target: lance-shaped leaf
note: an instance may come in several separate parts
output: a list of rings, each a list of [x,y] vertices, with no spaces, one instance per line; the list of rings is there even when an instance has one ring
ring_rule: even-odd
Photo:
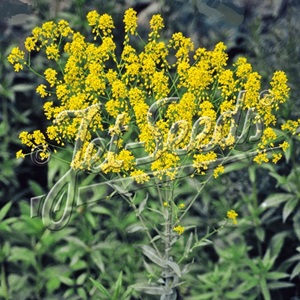
[[[175,272],[178,277],[181,277],[181,271],[179,266],[176,262],[172,261],[168,261],[166,262],[169,267]]]
[[[145,198],[140,204],[138,210],[138,214],[141,214],[144,209],[148,199],[148,192]]]
[[[172,293],[172,289],[167,289],[164,287],[153,284],[144,284],[140,283],[142,284],[135,284],[131,286],[131,287],[137,291],[143,292],[150,295],[161,295],[170,294]]]
[[[151,247],[147,245],[139,245],[139,246],[142,250],[143,254],[147,257],[153,262],[159,266],[165,269],[166,263],[163,259],[159,257],[157,252],[156,251],[156,250]]]

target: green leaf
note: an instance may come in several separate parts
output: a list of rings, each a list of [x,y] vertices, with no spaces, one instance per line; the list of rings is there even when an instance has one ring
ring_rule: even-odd
[[[2,221],[3,220],[10,209],[12,205],[12,202],[9,202],[5,204],[0,211],[0,221]]]
[[[285,204],[283,210],[283,222],[285,222],[288,217],[295,209],[299,201],[299,199],[298,198],[295,198],[291,199],[287,202]]]
[[[169,267],[175,272],[178,277],[181,277],[181,272],[180,268],[178,264],[172,261],[168,261],[166,262]]]
[[[193,239],[193,232],[191,232],[186,244],[184,252],[184,255],[186,258],[191,251],[191,246]]]
[[[84,214],[84,216],[88,221],[92,228],[95,229],[97,226],[97,222],[94,217],[91,213],[86,211]]]
[[[148,200],[148,193],[145,198],[140,204],[138,210],[138,214],[140,215],[144,209],[146,204]]]
[[[143,226],[135,224],[131,225],[125,230],[129,233],[134,233],[140,231],[144,231],[145,229]]]
[[[299,208],[293,217],[293,223],[294,231],[297,236],[297,237],[300,241],[300,211]]]
[[[277,280],[289,277],[289,274],[288,273],[280,272],[270,272],[266,274],[266,279],[273,280]]]
[[[280,204],[294,198],[295,196],[294,194],[286,193],[275,193],[277,194],[273,194],[267,197],[263,203],[261,205],[262,208],[276,207]]]
[[[27,84],[23,83],[24,84],[17,84],[12,87],[12,91],[17,92],[22,92],[22,93],[27,91],[31,91],[35,89],[35,85],[31,84]]]
[[[91,278],[89,278],[97,289],[103,294],[106,298],[111,299],[111,297],[109,293],[105,287],[100,283]]]
[[[78,238],[73,236],[68,236],[64,238],[64,239],[72,244],[73,244],[87,251],[89,250],[89,247],[82,241]]]
[[[87,277],[87,273],[82,273],[76,280],[76,284],[79,285],[83,285]]]
[[[270,242],[269,247],[269,248],[271,252],[271,256],[273,257],[275,256],[276,258],[279,254],[281,250],[284,243],[285,237],[287,236],[287,232],[282,232],[273,236]]]
[[[296,276],[300,275],[300,262],[298,262],[296,266],[294,268],[290,276],[291,279],[295,278]]]
[[[11,250],[11,254],[9,258],[8,257],[8,261],[12,262],[16,262],[21,261],[29,264],[30,265],[36,265],[36,261],[34,252],[27,248],[21,247],[12,247]]]
[[[154,284],[135,284],[131,286],[134,290],[146,293],[146,294],[155,295],[162,295],[166,293],[167,293],[166,289],[164,287],[158,286]],[[171,291],[167,291],[169,292]]]
[[[86,292],[84,288],[80,287],[82,288],[78,288],[77,291],[77,292],[80,297],[80,299],[85,300],[89,299]]]
[[[117,300],[119,299],[119,295],[122,287],[122,270],[119,274],[115,287],[113,295],[112,300]]]
[[[261,227],[256,227],[255,229],[255,233],[260,242],[264,242],[265,238],[265,230]]]
[[[96,213],[110,216],[111,215],[111,211],[108,209],[104,207],[100,206],[94,206],[96,207],[92,207],[91,210],[92,212]]]
[[[59,278],[61,282],[62,282],[66,285],[68,286],[72,286],[74,285],[74,281],[68,277],[64,275],[58,275]]]
[[[144,266],[149,274],[153,277],[155,277],[155,273],[150,264],[148,264],[144,259],[143,262]]]
[[[144,255],[148,257],[151,261],[160,266],[163,268],[167,265],[166,264],[164,260],[159,257],[157,252],[152,247],[145,245],[140,245],[139,247],[141,248]]]
[[[272,282],[268,284],[269,289],[275,289],[290,288],[294,286],[294,284],[290,282],[281,282],[277,281],[279,282]]]
[[[47,290],[49,294],[53,294],[54,291],[60,287],[61,283],[59,279],[59,278],[55,277],[57,278],[52,278],[48,280],[47,279],[46,286]]]
[[[269,291],[266,280],[263,277],[260,281],[260,285],[262,294],[263,294],[264,300],[271,300],[270,292]]]
[[[132,295],[133,291],[134,290],[130,287],[129,287],[122,296],[121,299],[122,300],[128,300],[132,299],[129,297]]]
[[[257,166],[255,165],[250,165],[252,166],[249,166],[248,170],[249,176],[249,178],[252,184],[253,183],[256,181],[256,172]]]

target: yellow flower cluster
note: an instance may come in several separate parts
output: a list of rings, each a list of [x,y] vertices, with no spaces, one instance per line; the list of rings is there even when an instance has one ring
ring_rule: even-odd
[[[113,33],[115,27],[112,17],[107,14],[100,14],[95,10],[87,13],[87,22],[97,43],[89,42],[86,37],[70,28],[69,23],[63,20],[57,23],[53,21],[46,22],[40,27],[33,28],[32,35],[25,40],[26,54],[17,47],[13,49],[7,59],[17,72],[26,67],[31,68],[31,52],[43,52],[46,58],[56,62],[48,66],[40,76],[46,80],[35,89],[41,98],[45,98],[44,109],[45,116],[51,123],[44,134],[37,130],[32,133],[24,132],[20,135],[22,143],[33,149],[40,143],[45,150],[49,143],[57,143],[63,146],[66,141],[76,143],[71,167],[90,170],[97,164],[97,170],[107,173],[119,173],[132,176],[140,183],[148,181],[150,172],[159,178],[167,177],[174,180],[180,166],[190,162],[198,174],[206,174],[210,164],[222,156],[226,148],[231,149],[235,147],[236,141],[235,129],[240,116],[246,116],[248,111],[255,112],[254,123],[262,122],[265,126],[261,140],[257,147],[260,151],[255,160],[259,163],[267,161],[266,148],[275,146],[277,135],[272,126],[278,125],[275,112],[287,99],[289,90],[286,75],[281,71],[274,72],[267,95],[261,96],[261,76],[253,70],[246,58],[239,58],[232,68],[227,67],[228,59],[224,43],[218,43],[213,50],[201,48],[195,50],[192,40],[186,37],[180,32],[174,33],[169,40],[160,40],[160,33],[164,26],[163,18],[159,15],[154,15],[150,21],[150,31],[147,42],[142,49],[136,49],[130,43],[132,35],[138,35],[137,14],[131,7],[124,13],[124,41],[122,50],[118,52]],[[295,133],[300,121],[289,121],[282,126],[282,130]],[[214,171],[214,176],[218,177],[225,169],[219,164]],[[239,100],[238,96],[241,89],[246,91],[245,97]],[[281,155],[273,154],[273,162],[277,162]],[[24,157],[23,152],[18,151],[17,156]],[[283,143],[281,148],[286,151],[287,145]]]
[[[237,220],[236,220],[238,216],[238,214],[234,211],[236,210],[229,210],[227,213],[227,218],[233,221],[234,226],[235,225],[237,224]]]
[[[185,228],[183,226],[179,225],[176,226],[172,229],[179,235],[180,235],[184,232]]]

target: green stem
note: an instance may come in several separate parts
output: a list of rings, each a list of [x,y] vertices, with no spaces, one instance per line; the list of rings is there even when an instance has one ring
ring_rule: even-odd
[[[146,221],[142,215],[139,212],[138,208],[135,204],[131,196],[125,196],[121,194],[121,196],[129,205],[133,207],[134,211],[136,212],[136,216],[137,216],[149,240],[156,252],[159,257],[162,258],[162,255],[155,243],[155,242],[152,237],[147,226],[146,225]],[[124,184],[123,187],[125,190]],[[119,173],[119,176],[121,179],[120,175]]]
[[[172,184],[171,192],[166,185],[165,189],[165,193],[166,193],[165,197],[168,201],[169,205],[165,215],[165,260],[168,261],[170,260],[170,251],[171,247],[172,231],[173,211],[173,193],[174,187]],[[165,283],[166,288],[168,288],[171,284],[171,280],[169,275],[170,273],[170,267],[166,265],[165,270],[165,274],[166,278]]]

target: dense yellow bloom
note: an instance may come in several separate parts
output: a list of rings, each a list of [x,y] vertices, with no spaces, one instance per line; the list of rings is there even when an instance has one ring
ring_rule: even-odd
[[[290,146],[288,142],[286,141],[285,141],[281,144],[279,144],[279,145],[282,149],[285,153],[287,150]]]
[[[244,87],[246,91],[246,96],[244,105],[248,108],[254,107],[258,107],[259,105],[259,95],[261,87],[261,81],[260,83],[261,77],[257,72],[253,72],[248,75],[246,83],[245,82]]]
[[[161,16],[162,15],[156,14],[158,15],[153,15],[150,21],[150,27],[152,30],[152,31],[149,35],[150,39],[151,37],[158,38],[159,36],[158,31],[164,28],[164,24],[163,19]]]
[[[268,126],[265,130],[264,128],[263,134],[261,140],[261,142],[259,144],[260,148],[265,148],[265,146],[269,144],[273,147],[274,147],[274,143],[273,142],[277,137],[277,136],[273,128],[269,127]]]
[[[296,121],[290,120],[286,121],[286,123],[281,126],[282,131],[283,130],[292,132],[292,134],[294,134],[295,136],[297,128],[300,126],[300,119],[299,119]]]
[[[238,214],[234,211],[236,210],[231,210],[227,212],[227,218],[233,221],[233,224],[237,225],[235,224],[237,224],[237,220],[236,220],[238,216]]]
[[[44,115],[50,123],[43,135],[37,131],[19,134],[21,141],[33,150],[39,143],[46,147],[47,139],[63,146],[65,141],[81,143],[71,163],[71,167],[91,170],[94,164],[102,165],[98,169],[104,173],[118,172],[125,176],[131,175],[137,183],[144,183],[150,179],[148,171],[158,178],[175,179],[181,165],[187,163],[192,165],[196,173],[205,175],[211,166],[213,176],[218,177],[224,170],[222,163],[214,167],[210,164],[225,155],[238,145],[234,130],[239,126],[238,131],[253,129],[257,123],[257,136],[262,135],[253,148],[259,151],[254,160],[259,163],[268,162],[267,150],[278,147],[276,110],[287,100],[289,90],[285,73],[277,70],[273,75],[268,93],[261,93],[261,75],[253,71],[246,58],[239,57],[233,67],[227,67],[228,59],[225,46],[221,41],[211,50],[200,48],[195,50],[192,40],[180,32],[174,33],[169,41],[160,38],[159,33],[164,27],[163,19],[159,14],[151,17],[149,39],[140,50],[131,45],[129,35],[138,34],[137,13],[131,8],[124,13],[124,40],[123,49],[118,49],[112,33],[115,27],[112,17],[107,14],[100,14],[95,10],[87,13],[87,22],[97,43],[92,42],[82,34],[71,29],[69,23],[64,20],[57,22],[49,21],[32,30],[32,36],[25,39],[24,46],[26,53],[17,47],[13,48],[7,59],[17,72],[30,65],[30,56],[33,51],[42,51],[50,62],[43,71],[45,81],[37,87],[36,92],[43,98],[51,96],[51,101],[44,101]],[[280,127],[284,131],[296,134],[300,119],[293,121],[289,120]],[[242,122],[249,112],[251,116],[243,128],[238,122],[239,115]],[[281,157],[280,153],[272,153],[272,162],[276,163]],[[99,142],[99,138],[106,141],[106,146],[94,145],[94,140]],[[237,102],[239,90],[245,90],[245,96]],[[284,142],[278,146],[285,152],[289,143]],[[128,143],[135,145],[133,150],[125,148]],[[23,157],[23,152],[18,151],[18,157]],[[98,107],[96,112],[90,107]]]
[[[23,69],[23,65],[22,64],[24,60],[25,54],[25,52],[19,49],[21,48],[18,47],[14,47],[11,52],[8,56],[7,58],[9,62],[13,65],[14,65],[14,69],[17,73],[18,72]]]
[[[212,66],[215,71],[220,72],[227,64],[228,56],[226,52],[225,53],[226,47],[223,42],[221,42],[217,44],[214,49],[210,54],[211,58],[211,62]]]
[[[284,103],[288,97],[289,91],[290,90],[288,86],[287,85],[287,78],[284,72],[282,71],[276,71],[273,75],[272,80],[270,83],[270,84],[272,87],[270,93],[271,91],[271,94],[274,98],[277,103],[275,108],[277,109],[279,108],[278,103]]]
[[[48,59],[52,59],[56,61],[58,60],[60,56],[59,54],[59,50],[56,44],[50,44],[50,45],[46,47],[46,51],[47,57]]]
[[[45,79],[47,80],[50,85],[50,87],[54,87],[55,86],[57,73],[54,69],[48,68],[49,69],[45,70],[44,75],[45,75]]]
[[[183,234],[183,233],[185,229],[183,226],[179,225],[176,226],[172,229],[179,235]]]
[[[205,175],[205,171],[208,170],[210,164],[216,160],[217,159],[217,155],[215,152],[211,151],[203,155],[202,153],[194,155],[194,159],[193,164],[197,172],[202,175]]]
[[[42,99],[43,98],[49,95],[48,91],[47,93],[46,90],[46,86],[43,84],[39,85],[36,89],[36,92],[41,95]]]
[[[267,153],[265,152],[260,152],[254,157],[253,161],[254,161],[259,164],[262,164],[264,161],[265,163],[269,162],[269,158],[267,157]]]
[[[102,30],[104,36],[110,35],[113,29],[115,28],[113,20],[111,16],[107,14],[104,14],[100,16],[98,26],[99,29]]]
[[[241,79],[246,79],[251,72],[252,72],[252,68],[251,64],[247,62],[247,59],[243,57],[239,57],[237,61],[237,62],[233,65],[237,67],[236,72],[236,76],[240,78]]]
[[[27,37],[24,43],[26,50],[30,52],[34,50],[35,50],[37,41],[38,40],[34,37]]]
[[[272,156],[272,162],[276,164],[282,157],[282,154],[280,153],[273,153]]]
[[[124,18],[123,20],[125,25],[125,32],[128,33],[132,34],[132,35],[136,33],[137,25],[137,20],[138,20],[137,16],[137,12],[135,11],[131,8],[129,8],[129,9],[125,11]]]
[[[224,173],[225,169],[223,165],[221,165],[217,166],[214,170],[213,175],[215,178],[220,177],[218,176],[222,173]]]
[[[131,172],[130,175],[137,183],[142,184],[149,181],[150,179],[149,175],[143,171],[141,170],[135,170]]]
[[[92,10],[94,11],[90,11],[87,15],[87,18],[89,26],[93,26],[97,25],[97,23],[99,19],[100,15],[99,14],[96,10]]]
[[[18,150],[20,151],[16,152],[16,156],[17,160],[19,158],[24,158],[25,156],[25,155],[22,150]]]

